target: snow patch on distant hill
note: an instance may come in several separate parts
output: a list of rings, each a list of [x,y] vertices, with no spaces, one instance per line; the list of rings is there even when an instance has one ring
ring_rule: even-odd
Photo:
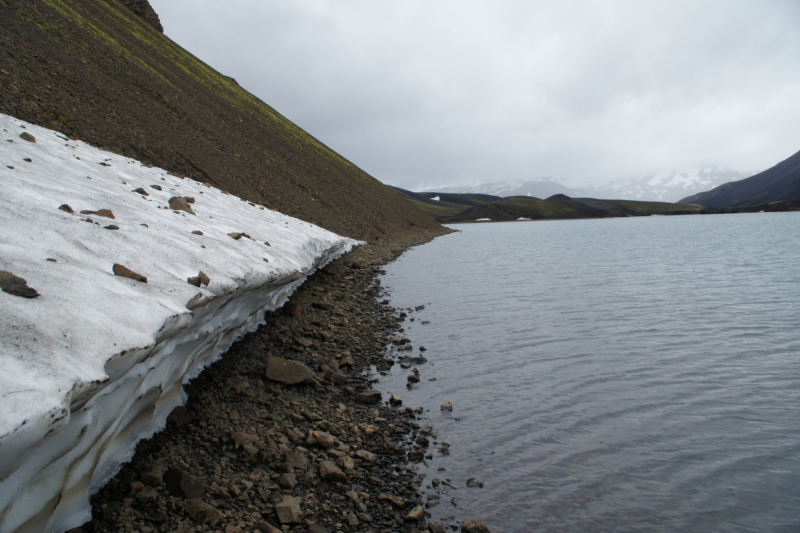
[[[132,454],[137,441],[163,427],[170,410],[183,403],[182,385],[223,354],[235,340],[264,323],[265,311],[277,309],[309,274],[360,243],[205,185],[94,147],[5,115],[0,115],[0,287],[0,464],[0,532],[29,531],[64,531],[90,519],[89,494],[107,481]],[[117,264],[136,273],[123,278]]]
[[[451,186],[439,188],[432,192],[480,194],[488,194],[502,197],[515,196],[529,196],[544,199],[556,194],[563,194],[570,197],[588,197],[600,199],[624,199],[633,200],[675,202],[687,196],[712,189],[722,184],[746,178],[750,175],[711,166],[677,171],[661,172],[643,177],[617,180],[603,184],[593,184],[578,186],[564,184],[553,178],[499,182],[470,186]]]

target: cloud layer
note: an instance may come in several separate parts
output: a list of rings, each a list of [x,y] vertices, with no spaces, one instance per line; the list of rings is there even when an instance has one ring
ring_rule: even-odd
[[[573,184],[596,183],[659,171],[713,164],[746,172],[763,170],[800,149],[800,4],[794,0],[647,1],[501,0],[483,1],[335,0],[150,0],[162,20],[167,35],[218,70],[237,79],[241,85],[381,181],[417,190],[427,187],[552,176]]]

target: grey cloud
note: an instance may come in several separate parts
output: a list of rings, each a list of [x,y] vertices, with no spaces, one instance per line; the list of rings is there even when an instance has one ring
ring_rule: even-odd
[[[410,188],[550,176],[580,182],[595,182],[711,163],[748,172],[762,170],[800,149],[800,31],[800,4],[791,0],[702,2],[609,0],[602,2],[564,0],[424,1],[311,0],[283,1],[230,0],[224,3],[207,0],[150,0],[163,22],[167,35],[277,109],[319,139],[382,181]]]

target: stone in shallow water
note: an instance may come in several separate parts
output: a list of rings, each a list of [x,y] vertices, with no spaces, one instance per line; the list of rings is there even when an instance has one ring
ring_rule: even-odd
[[[462,524],[461,529],[462,533],[491,533],[487,526],[482,523],[475,520],[471,518],[469,518]]]

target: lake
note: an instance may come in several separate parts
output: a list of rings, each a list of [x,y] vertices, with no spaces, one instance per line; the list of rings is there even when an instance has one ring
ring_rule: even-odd
[[[800,213],[747,214],[474,224],[451,226],[460,231],[411,250],[386,268],[381,280],[391,304],[408,312],[402,335],[410,338],[415,356],[422,345],[429,363],[405,369],[396,364],[379,387],[402,398],[406,406],[426,408],[423,425],[433,425],[437,443],[430,446],[423,491],[440,496],[440,504],[430,508],[431,520],[449,523],[471,517],[485,522],[494,533],[517,531],[800,531]],[[405,379],[417,367],[422,380],[409,391]],[[452,401],[453,412],[439,410],[443,401]],[[484,484],[467,488],[468,478]]]

